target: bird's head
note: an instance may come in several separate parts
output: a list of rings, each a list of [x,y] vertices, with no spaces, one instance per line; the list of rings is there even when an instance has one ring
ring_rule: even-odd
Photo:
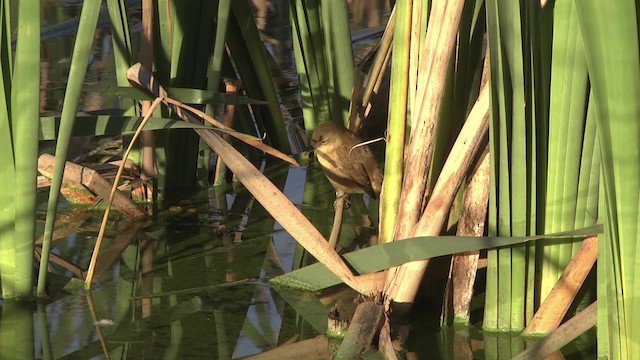
[[[331,148],[335,146],[341,135],[344,130],[343,128],[331,121],[327,121],[322,123],[317,126],[312,135],[312,145],[314,149],[319,150],[326,150]]]

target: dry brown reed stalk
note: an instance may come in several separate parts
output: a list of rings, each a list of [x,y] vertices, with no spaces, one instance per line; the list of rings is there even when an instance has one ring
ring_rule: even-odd
[[[435,236],[439,234],[446,219],[452,202],[461,183],[465,177],[479,146],[487,135],[488,129],[489,97],[488,86],[484,86],[461,131],[444,165],[434,189],[433,194],[419,221],[407,237],[426,236]],[[409,304],[413,302],[427,265],[428,259],[409,263],[390,269],[389,268],[387,285],[385,291],[388,301]]]

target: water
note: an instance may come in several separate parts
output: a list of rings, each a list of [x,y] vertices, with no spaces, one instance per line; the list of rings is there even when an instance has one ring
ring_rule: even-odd
[[[210,188],[193,197],[160,210],[152,223],[128,236],[131,227],[115,215],[102,250],[101,259],[113,258],[113,263],[101,275],[89,296],[83,292],[80,279],[69,279],[72,274],[59,265],[53,265],[56,274],[51,276],[55,297],[34,313],[32,308],[22,320],[35,327],[34,352],[39,359],[49,352],[53,358],[87,359],[92,358],[202,358],[216,353],[215,358],[229,358],[249,355],[276,346],[287,311],[285,302],[268,283],[268,279],[291,270],[296,242],[277,226],[274,221],[246,191],[224,193]],[[65,257],[80,268],[86,268],[101,212],[93,211],[78,231],[54,243],[53,252]],[[284,189],[290,198],[300,200],[305,169],[278,165],[274,171],[287,175]],[[4,321],[10,319],[7,308],[0,319]],[[220,204],[215,199],[224,199],[228,204]]]

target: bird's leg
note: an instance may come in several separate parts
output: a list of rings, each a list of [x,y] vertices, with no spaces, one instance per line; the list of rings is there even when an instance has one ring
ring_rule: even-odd
[[[338,245],[338,240],[343,216],[343,212],[345,205],[345,200],[346,194],[339,190],[336,190],[336,199],[334,202],[334,207],[335,211],[334,215],[334,219],[329,239],[329,245],[334,248]]]
[[[349,207],[350,209],[349,194],[345,193],[337,189],[336,194],[336,199],[333,204],[335,210],[338,206],[340,201],[344,201],[344,208],[348,209]]]

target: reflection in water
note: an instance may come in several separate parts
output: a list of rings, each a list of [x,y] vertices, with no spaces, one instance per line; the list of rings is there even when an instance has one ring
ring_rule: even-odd
[[[381,26],[381,19],[378,1],[372,0],[347,0],[347,3],[352,20],[352,24],[356,27],[376,27]],[[388,1],[384,1],[386,7],[388,8]]]
[[[73,2],[62,4],[58,1],[45,1],[42,7],[43,25],[42,36],[41,67],[42,71],[41,84],[41,114],[46,115],[53,115],[60,114],[71,61],[71,55],[77,29],[82,2]],[[112,46],[112,39],[108,14],[105,8],[101,11],[98,26],[94,39],[89,65],[84,85],[99,83],[103,85],[115,85],[114,68],[114,58]],[[84,90],[79,110],[86,112],[99,110],[120,108],[120,101],[117,96],[94,92]],[[136,1],[130,2],[135,6]]]

